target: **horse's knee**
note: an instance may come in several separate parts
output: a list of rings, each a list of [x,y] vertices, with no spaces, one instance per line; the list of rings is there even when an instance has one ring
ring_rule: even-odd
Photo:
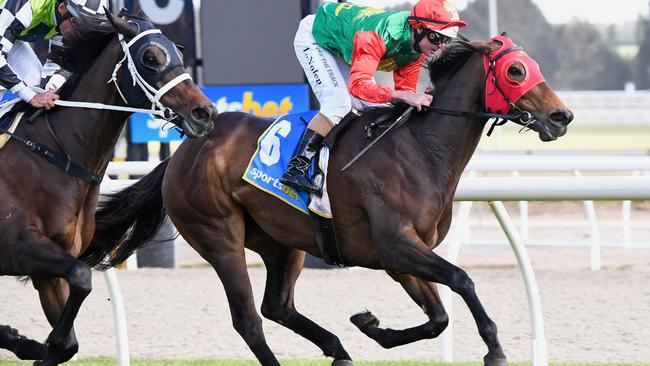
[[[289,308],[284,304],[268,302],[264,301],[261,307],[261,312],[264,317],[280,324],[286,324],[289,319],[291,312]]]
[[[497,326],[493,321],[488,319],[484,324],[480,324],[478,329],[480,335],[483,339],[490,340],[495,338],[497,334]]]
[[[447,314],[443,312],[443,313],[430,318],[433,327],[433,331],[434,337],[436,337],[442,333],[448,326],[449,322],[449,318]]]
[[[78,294],[84,297],[91,293],[92,287],[92,277],[91,270],[86,265],[82,264],[77,264],[68,272],[67,276],[67,280],[69,284],[71,292]]]
[[[474,283],[471,279],[463,269],[459,269],[453,273],[450,280],[449,286],[451,290],[459,294],[475,293],[475,288]]]
[[[252,316],[233,316],[233,327],[238,333],[243,338],[248,341],[258,339],[263,336],[263,332],[262,323],[261,319],[256,314]]]

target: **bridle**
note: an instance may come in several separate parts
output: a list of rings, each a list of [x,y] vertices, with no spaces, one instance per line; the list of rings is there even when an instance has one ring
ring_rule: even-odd
[[[513,112],[519,117],[515,119],[495,120],[488,132],[488,137],[495,127],[505,124],[507,120],[510,120],[522,126],[521,132],[529,130],[538,120],[533,114],[518,107],[515,103],[530,90],[545,80],[536,62],[511,40],[505,36],[497,36],[492,38],[493,41],[499,41],[502,45],[499,49],[484,56],[484,64],[486,71],[486,77],[484,90],[485,96],[485,108],[487,112],[503,113],[508,112]],[[507,70],[512,64],[515,60],[521,63],[526,70],[524,78],[521,82],[515,81],[508,82]],[[500,59],[504,59],[504,65],[497,64]],[[505,80],[507,84],[504,86],[498,81]],[[498,75],[497,70],[498,65],[501,73],[506,75]]]
[[[151,108],[147,113],[158,116],[168,121],[172,121],[176,118],[176,114],[168,107],[164,106],[160,101],[163,96],[177,85],[186,80],[192,80],[191,74],[185,72],[177,76],[158,89],[151,85],[151,81],[147,81],[138,70],[131,53],[131,47],[137,44],[146,42],[145,37],[157,34],[163,35],[159,29],[150,29],[142,32],[137,35],[127,43],[121,34],[118,35],[124,56],[116,65],[112,77],[108,82],[114,82],[116,88],[122,99],[127,105],[131,104],[120,87],[117,80],[117,74],[118,70],[122,69],[126,60],[126,69],[131,80],[133,87],[137,86],[151,104]],[[178,67],[183,67],[182,61],[178,64],[169,59],[173,57],[171,52],[165,48],[160,47],[165,53],[167,60],[162,70],[156,72],[156,75],[164,74]],[[155,43],[158,46],[166,46],[158,42],[149,41],[149,44]],[[140,50],[145,46],[142,44]],[[177,56],[179,60],[181,56]]]

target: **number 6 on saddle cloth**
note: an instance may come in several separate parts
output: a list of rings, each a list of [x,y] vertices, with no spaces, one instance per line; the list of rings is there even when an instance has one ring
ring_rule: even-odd
[[[326,189],[326,176],[329,154],[329,148],[325,145],[315,157],[315,162],[310,169],[310,173],[316,185],[322,188],[322,197],[282,184],[280,180],[304,133],[308,123],[319,111],[308,111],[300,113],[288,114],[280,117],[268,127],[258,140],[257,148],[251,159],[242,179],[261,190],[272,195],[303,213],[310,215],[313,227],[316,234],[316,240],[326,263],[330,264],[343,265],[336,241],[329,199]]]

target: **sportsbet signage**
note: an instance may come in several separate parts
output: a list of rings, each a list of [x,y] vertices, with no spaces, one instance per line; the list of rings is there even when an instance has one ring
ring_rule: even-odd
[[[200,88],[217,108],[219,112],[234,111],[240,111],[260,116],[273,118],[291,112],[305,111],[309,109],[308,88],[306,84],[275,84],[273,85],[241,86],[209,86]],[[172,124],[164,120],[155,119],[151,115],[143,114],[136,114],[131,117],[131,138],[133,143],[144,143],[150,141],[168,142],[181,139],[180,134],[174,129]]]

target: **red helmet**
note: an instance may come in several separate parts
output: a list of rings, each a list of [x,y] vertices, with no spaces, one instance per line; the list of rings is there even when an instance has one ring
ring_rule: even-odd
[[[458,29],[468,25],[465,21],[460,20],[458,12],[447,0],[419,0],[414,6],[408,19],[408,21],[412,28],[425,28],[450,37],[456,37]]]

